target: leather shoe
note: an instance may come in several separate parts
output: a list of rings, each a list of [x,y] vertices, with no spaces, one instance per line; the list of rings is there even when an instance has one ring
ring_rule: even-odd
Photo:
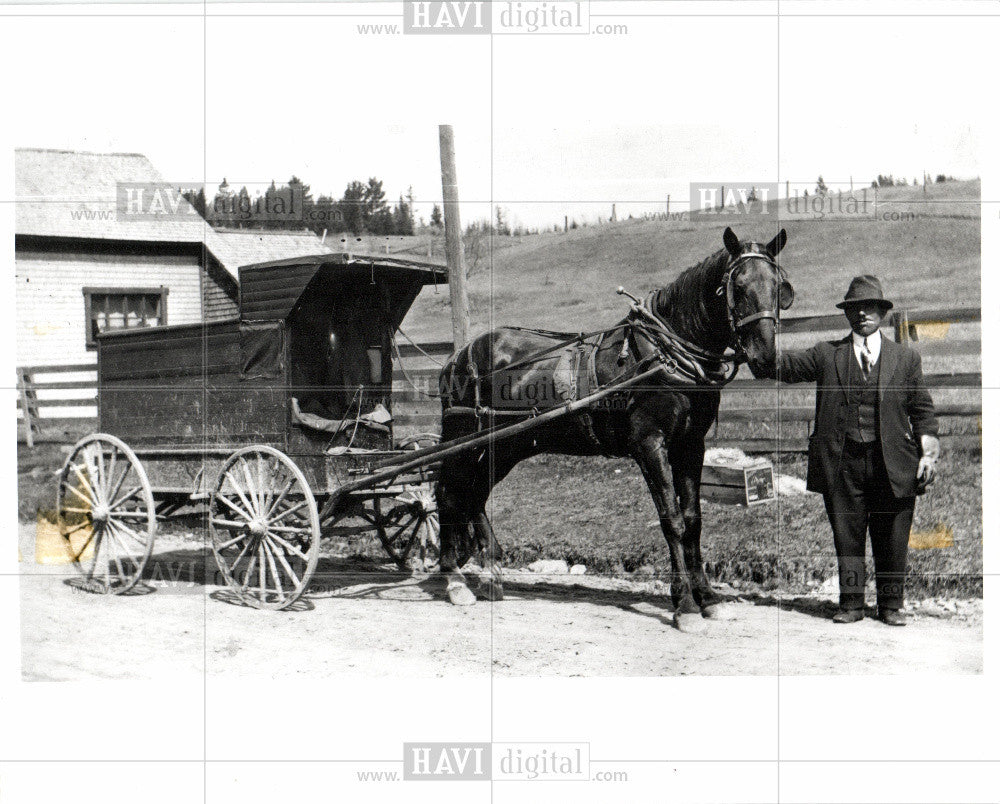
[[[906,626],[906,620],[904,616],[899,610],[891,609],[880,609],[878,613],[878,619],[887,625],[894,626]]]
[[[833,622],[841,624],[848,623],[853,623],[862,620],[864,617],[864,613],[863,609],[840,609],[832,618]]]

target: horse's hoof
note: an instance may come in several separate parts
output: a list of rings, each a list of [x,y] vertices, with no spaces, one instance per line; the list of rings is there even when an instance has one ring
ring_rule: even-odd
[[[709,605],[702,608],[702,614],[704,618],[722,621],[731,621],[737,619],[737,610],[736,605],[730,602],[721,602],[715,604]]]
[[[485,581],[479,585],[479,596],[485,599],[493,601],[500,601],[504,599],[504,595],[502,583],[491,581]]]
[[[450,584],[447,589],[448,600],[454,605],[463,606],[470,606],[476,604],[476,596],[463,584]]]
[[[688,613],[676,612],[674,616],[674,623],[678,630],[684,633],[701,633],[707,630],[707,624],[702,616],[701,612],[695,613]]]

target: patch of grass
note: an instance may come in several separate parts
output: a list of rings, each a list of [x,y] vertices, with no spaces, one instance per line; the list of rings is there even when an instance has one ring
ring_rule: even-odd
[[[633,461],[557,456],[540,456],[523,463],[496,489],[489,512],[508,565],[521,566],[542,558],[585,564],[590,572],[616,574],[644,567],[667,579],[670,570],[669,556],[649,493]],[[764,588],[804,593],[836,575],[836,559],[829,523],[820,496],[780,497],[776,502],[751,508],[703,503],[703,554],[708,574],[716,581],[754,584]],[[943,523],[954,530],[954,543],[951,547],[910,551],[907,595],[913,598],[941,595],[978,597],[982,596],[981,457],[974,453],[945,454],[939,480],[918,500],[913,531],[931,530]],[[805,478],[805,457],[785,456],[775,463],[775,472]]]
[[[66,457],[68,446],[54,444],[40,444],[29,450],[24,444],[18,443],[18,520],[23,523],[36,521],[39,513],[54,522],[54,508],[56,503],[57,483],[56,474],[61,467]]]

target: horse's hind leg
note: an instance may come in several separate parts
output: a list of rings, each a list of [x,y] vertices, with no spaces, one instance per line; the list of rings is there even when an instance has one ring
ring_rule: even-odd
[[[464,560],[460,561],[460,549],[463,554],[468,550],[462,546],[470,541],[470,517],[463,503],[465,496],[461,490],[454,488],[446,476],[446,472],[443,468],[437,491],[437,499],[440,527],[440,554],[439,565],[440,573],[446,578],[446,591],[450,602],[456,605],[473,605],[476,601],[475,595],[470,591],[460,567]]]
[[[502,600],[504,596],[503,589],[503,582],[500,561],[502,554],[502,549],[496,539],[491,523],[483,509],[476,513],[473,520],[473,525],[479,544],[483,570],[479,580],[478,596],[493,601]]]
[[[480,462],[475,484],[475,500],[478,507],[472,519],[482,561],[483,570],[477,592],[480,597],[493,601],[498,601],[504,598],[501,562],[503,552],[485,510],[487,501],[494,487],[506,477],[518,462],[531,453],[535,443],[526,439],[498,447],[494,445],[493,451],[485,453]]]
[[[460,456],[460,460],[449,462],[442,466],[437,492],[441,534],[440,570],[446,576],[448,600],[457,605],[473,605],[477,596],[469,589],[462,568],[471,557],[478,552],[484,554],[483,566],[490,574],[490,581],[484,584],[480,576],[480,591],[482,596],[492,600],[502,599],[502,589],[497,562],[501,553],[485,511],[485,503],[489,493],[488,484],[483,482],[482,473],[475,458]]]
[[[449,601],[456,605],[473,605],[476,601],[475,596],[469,589],[461,569],[472,549],[472,527],[473,517],[470,511],[476,467],[475,459],[467,453],[460,454],[443,460],[436,489],[436,495],[440,527],[440,551],[439,568],[446,581],[446,590]],[[443,441],[452,440],[465,434],[457,418],[445,416],[442,429]]]

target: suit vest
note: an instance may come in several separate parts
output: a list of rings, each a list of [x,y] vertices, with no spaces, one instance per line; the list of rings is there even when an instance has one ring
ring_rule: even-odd
[[[868,443],[879,439],[878,400],[878,381],[881,362],[881,352],[871,371],[867,383],[864,379],[861,368],[853,352],[853,347],[850,347],[850,367],[848,377],[848,398],[849,404],[846,435],[853,440]]]

